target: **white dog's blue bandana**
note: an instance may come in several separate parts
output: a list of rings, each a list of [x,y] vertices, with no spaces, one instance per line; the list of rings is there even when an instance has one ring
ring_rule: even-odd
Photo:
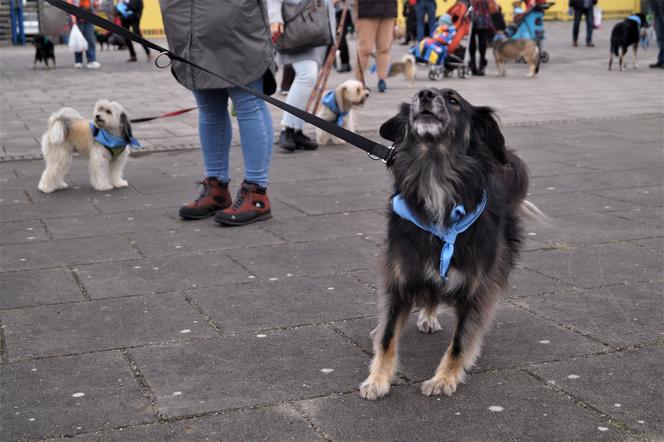
[[[348,112],[342,112],[337,105],[335,91],[331,90],[326,92],[322,100],[323,105],[327,106],[331,111],[337,115],[336,125],[342,126],[343,120],[344,117],[350,113]]]
[[[97,127],[93,122],[90,122],[90,127],[94,139],[105,147],[111,154],[113,159],[120,155],[125,149],[128,144],[136,148],[142,148],[142,145],[133,136],[129,139],[118,137],[101,128]]]
[[[458,205],[454,206],[450,214],[450,219],[451,225],[446,228],[437,226],[433,224],[423,224],[415,217],[410,208],[402,197],[398,194],[394,196],[391,202],[392,210],[402,218],[411,222],[421,229],[429,232],[440,239],[444,242],[440,257],[440,274],[443,280],[447,281],[447,275],[452,257],[454,253],[454,245],[457,235],[468,229],[480,216],[487,204],[487,194],[485,190],[483,194],[482,199],[473,212],[467,215],[463,205]]]

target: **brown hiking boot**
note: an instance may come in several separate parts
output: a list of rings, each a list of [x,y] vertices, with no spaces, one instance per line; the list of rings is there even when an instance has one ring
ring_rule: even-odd
[[[217,213],[215,217],[215,221],[220,224],[232,226],[237,226],[244,225],[271,218],[271,211],[269,198],[266,193],[266,189],[252,183],[243,182],[241,187],[238,192],[233,206]]]
[[[228,187],[228,183],[222,183],[216,178],[212,177],[208,177],[199,183],[203,188],[200,195],[196,200],[181,207],[179,213],[180,217],[184,219],[193,220],[203,219],[213,215],[217,212],[231,206],[232,201]]]

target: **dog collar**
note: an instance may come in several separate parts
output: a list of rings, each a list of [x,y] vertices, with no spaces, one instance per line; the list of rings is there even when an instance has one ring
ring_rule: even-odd
[[[444,244],[440,256],[440,274],[442,279],[446,282],[450,263],[454,253],[454,245],[457,235],[465,231],[479,218],[486,206],[487,202],[487,194],[485,190],[481,200],[473,212],[467,215],[463,205],[455,205],[452,210],[449,217],[451,224],[449,227],[440,227],[431,223],[425,224],[419,221],[415,216],[410,208],[400,194],[395,195],[391,201],[391,207],[393,211],[402,218],[411,222],[421,229],[427,231],[442,240]]]
[[[118,137],[110,133],[106,130],[98,127],[92,122],[90,122],[90,127],[94,139],[105,147],[111,154],[114,159],[123,152],[128,144],[136,148],[142,148],[142,145],[133,136],[129,139]]]
[[[337,104],[336,99],[336,95],[334,90],[329,90],[331,91],[326,92],[322,100],[323,105],[327,106],[331,111],[337,115],[336,125],[342,126],[344,116],[348,115],[350,112],[341,112]]]
[[[637,23],[639,30],[641,26],[641,20],[639,16],[637,15],[632,15],[627,18],[627,19],[631,20]]]

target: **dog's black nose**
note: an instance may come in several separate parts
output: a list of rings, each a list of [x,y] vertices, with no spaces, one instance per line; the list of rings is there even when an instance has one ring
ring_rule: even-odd
[[[431,89],[422,89],[418,94],[419,101],[423,104],[429,103],[430,102],[434,99],[436,95],[434,91]]]

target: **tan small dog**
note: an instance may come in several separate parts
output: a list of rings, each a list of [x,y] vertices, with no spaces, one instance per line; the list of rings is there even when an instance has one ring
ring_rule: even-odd
[[[528,39],[514,39],[504,38],[495,42],[493,50],[494,55],[498,72],[496,76],[505,76],[505,62],[518,59],[519,57],[523,57],[530,67],[527,77],[533,77],[539,72],[540,57],[539,50],[535,41]]]
[[[361,82],[353,79],[349,79],[340,84],[333,90],[326,92],[321,102],[320,108],[316,115],[321,118],[332,123],[336,121],[338,125],[351,131],[354,131],[354,121],[355,117],[353,109],[357,107],[362,106],[370,94],[368,89],[363,86]],[[317,128],[316,131],[316,139],[319,145],[328,144],[343,144],[343,141],[322,130]]]
[[[119,103],[103,99],[95,104],[93,121],[84,118],[74,109],[65,107],[52,114],[48,121],[48,128],[42,137],[41,146],[46,166],[42,174],[38,187],[42,192],[47,193],[66,188],[65,178],[69,170],[74,151],[88,158],[91,187],[99,191],[103,191],[129,186],[123,175],[123,171],[129,155],[128,145],[141,146],[133,137],[130,123],[124,110]]]
[[[406,54],[401,60],[402,61],[393,62],[390,66],[388,73],[388,77],[393,77],[398,75],[403,74],[405,78],[409,83],[409,87],[413,87],[415,82],[416,68],[415,60],[414,56],[410,54]]]

